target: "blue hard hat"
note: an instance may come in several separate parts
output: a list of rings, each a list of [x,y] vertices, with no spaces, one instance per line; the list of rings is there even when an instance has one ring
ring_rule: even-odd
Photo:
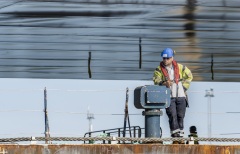
[[[162,51],[161,56],[164,57],[169,58],[174,56],[174,50],[170,48],[166,48]]]

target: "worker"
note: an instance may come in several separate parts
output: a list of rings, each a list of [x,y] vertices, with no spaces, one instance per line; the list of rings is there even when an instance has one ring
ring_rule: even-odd
[[[188,144],[199,144],[199,143],[196,139],[192,140],[192,136],[194,138],[198,138],[197,131],[197,130],[196,126],[192,126],[189,128],[190,134],[187,136],[191,139],[185,143]]]
[[[171,133],[171,137],[183,137],[184,135],[184,120],[186,109],[187,106],[188,108],[188,101],[186,92],[189,88],[191,82],[193,78],[191,71],[185,66],[176,62],[174,58],[175,51],[173,49],[169,48],[165,48],[161,53],[162,61],[161,61],[159,66],[155,69],[153,77],[153,81],[155,85],[165,86],[171,90],[171,101],[170,105],[166,110],[167,115],[169,119],[169,124]]]

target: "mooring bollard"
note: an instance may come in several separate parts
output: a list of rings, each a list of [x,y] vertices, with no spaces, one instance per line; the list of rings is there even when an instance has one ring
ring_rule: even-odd
[[[170,106],[170,89],[163,86],[151,85],[147,85],[145,86],[137,87],[134,91],[134,104],[136,108],[141,109],[145,109],[145,111],[143,111],[143,116],[145,116],[145,137],[148,138],[160,138],[160,116],[162,115],[162,111],[160,110]]]

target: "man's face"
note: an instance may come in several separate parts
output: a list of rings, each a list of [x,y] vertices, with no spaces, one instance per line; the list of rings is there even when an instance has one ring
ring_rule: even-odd
[[[172,64],[173,58],[173,57],[168,58],[164,57],[163,58],[163,62],[165,66],[170,66]]]

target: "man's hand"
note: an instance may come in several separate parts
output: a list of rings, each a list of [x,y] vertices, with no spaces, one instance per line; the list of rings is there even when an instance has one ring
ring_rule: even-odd
[[[169,80],[167,81],[166,82],[166,87],[169,88],[170,88],[170,85],[171,87],[173,83]]]

